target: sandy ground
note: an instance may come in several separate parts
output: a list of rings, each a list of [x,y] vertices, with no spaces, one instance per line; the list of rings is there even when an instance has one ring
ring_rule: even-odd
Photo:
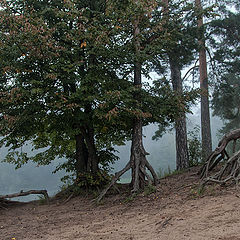
[[[127,197],[125,193],[106,197],[102,205],[97,205],[93,203],[87,198],[79,197],[75,198],[64,204],[56,200],[49,205],[40,205],[35,202],[24,204],[15,204],[12,206],[8,206],[8,210],[4,209],[0,209],[0,240],[10,240],[14,239],[18,240],[27,239],[36,240],[40,239],[53,240],[79,239],[86,240],[152,240],[156,239],[165,240],[191,240],[209,240],[213,239],[226,240],[240,240],[240,193],[237,187],[233,187],[225,188],[217,186],[210,186],[203,195],[199,196],[196,185],[198,181],[197,177],[190,172],[175,176],[170,177],[163,179],[157,188],[156,192],[149,195],[145,194],[141,194],[131,201]]]

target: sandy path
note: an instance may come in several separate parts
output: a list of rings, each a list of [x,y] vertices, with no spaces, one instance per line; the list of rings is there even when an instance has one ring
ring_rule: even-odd
[[[0,210],[0,240],[10,240],[14,237],[16,240],[29,239],[37,240],[40,239],[52,240],[61,239],[65,240],[69,239],[100,240],[152,240],[156,239],[163,240],[207,240],[215,239],[224,240],[240,240],[240,200],[237,189],[218,194],[219,192],[213,196],[206,196],[202,198],[193,199],[190,197],[186,197],[186,190],[182,193],[173,189],[170,194],[159,188],[157,192],[148,196],[140,196],[132,202],[128,203],[123,203],[121,198],[114,197],[108,198],[105,204],[100,206],[93,205],[89,200],[82,198],[76,198],[63,205],[54,203],[49,206],[45,205],[36,206],[32,203],[19,206],[10,207],[9,210]],[[170,189],[167,185],[165,189]]]

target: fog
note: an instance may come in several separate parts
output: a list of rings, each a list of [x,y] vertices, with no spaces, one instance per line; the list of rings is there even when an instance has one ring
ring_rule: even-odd
[[[50,195],[55,195],[63,184],[60,179],[65,175],[64,171],[58,172],[54,174],[52,173],[58,164],[57,159],[54,163],[48,166],[41,166],[37,167],[35,163],[28,163],[19,169],[15,169],[15,166],[7,163],[0,163],[0,195],[18,192],[22,190],[27,191],[33,189],[46,189]],[[169,169],[174,170],[175,168],[175,157],[176,153],[175,148],[175,135],[174,131],[167,133],[160,139],[157,141],[151,139],[157,129],[157,125],[149,125],[143,129],[145,150],[150,154],[147,158],[157,172],[161,171],[163,173]],[[130,156],[130,142],[127,142],[125,146],[117,147],[118,153],[120,160],[115,163],[112,167],[112,173],[120,170],[128,163]],[[219,119],[214,117],[211,122],[212,127],[213,147],[214,149],[216,147],[218,140],[217,135],[218,129],[222,128],[222,123]],[[193,129],[193,127],[200,124],[200,115],[198,110],[192,115],[188,115],[187,126],[188,124],[188,129]],[[14,199],[15,200],[27,201],[39,198],[36,196],[28,196]],[[121,181],[126,183],[129,179],[130,175],[130,171],[122,176]],[[7,149],[1,148],[0,157],[1,161],[7,152]]]

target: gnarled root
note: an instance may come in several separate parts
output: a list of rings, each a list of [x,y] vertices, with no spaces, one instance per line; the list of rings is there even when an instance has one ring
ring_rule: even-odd
[[[240,150],[236,152],[235,151],[236,146],[236,142],[240,137],[240,129],[237,129],[225,135],[221,140],[218,145],[218,146],[211,154],[208,158],[206,162],[201,169],[199,173],[203,181],[202,184],[204,185],[208,182],[213,182],[221,184],[226,184],[227,182],[232,180],[238,183],[240,178]],[[226,149],[227,145],[232,141],[234,141],[233,146],[233,155],[229,156]],[[208,174],[215,168],[217,167],[222,160],[226,160],[226,161],[221,167],[219,171],[212,175]]]

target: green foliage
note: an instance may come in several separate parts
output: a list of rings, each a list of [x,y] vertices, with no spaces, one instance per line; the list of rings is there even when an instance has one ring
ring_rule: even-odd
[[[239,105],[240,97],[239,91],[240,93],[240,81],[239,77],[238,77],[233,74],[230,74],[223,76],[222,80],[215,86],[213,97],[212,104],[214,111],[214,115],[218,116],[223,120],[225,121],[225,126],[221,129],[221,133],[224,134],[232,130],[240,127],[240,109]]]
[[[149,185],[145,187],[144,190],[144,196],[147,196],[151,194],[156,192],[157,191],[156,187],[152,185]]]
[[[197,198],[202,196],[205,192],[205,190],[204,186],[200,185],[202,186],[197,186],[191,189],[190,194],[191,194],[193,198]]]
[[[195,126],[192,130],[188,132],[188,145],[189,161],[189,165],[190,167],[199,165],[200,163],[201,165],[202,155],[202,147],[200,137],[200,128],[199,126]]]
[[[126,91],[130,84],[126,81],[117,77],[114,67],[105,68],[111,60],[108,42],[112,36],[108,31],[108,25],[103,25],[104,19],[104,6],[98,1],[83,2],[76,4],[72,1],[52,1],[48,3],[40,1],[14,1],[14,3],[1,2],[1,34],[0,38],[1,44],[0,54],[1,70],[0,94],[1,98],[0,107],[1,111],[0,120],[1,132],[4,136],[0,144],[11,148],[5,160],[15,164],[18,168],[29,161],[33,161],[40,165],[48,164],[56,158],[66,158],[67,162],[61,165],[59,169],[65,168],[68,172],[74,171],[75,161],[75,136],[80,133],[88,132],[90,128],[97,133],[95,137],[99,164],[106,170],[109,163],[117,159],[113,153],[112,144],[123,143],[130,130],[129,125],[119,119],[114,121],[108,117],[110,111],[122,102],[122,94],[119,98],[119,90]],[[29,156],[20,149],[26,142],[31,142],[35,150],[41,150],[33,156]]]
[[[210,43],[213,49],[213,58],[215,61],[214,69],[215,75],[217,74],[216,80],[214,85],[214,89],[212,102],[213,114],[220,117],[221,119],[225,121],[225,126],[221,130],[221,134],[224,134],[232,130],[240,127],[239,123],[240,121],[239,108],[240,94],[239,96],[240,85],[240,81],[239,77],[240,71],[240,63],[239,59],[240,53],[240,45],[239,34],[240,30],[239,23],[240,19],[239,8],[236,8],[234,12],[226,8],[226,6],[222,8],[223,14],[218,20],[212,21],[210,25],[211,35]],[[234,1],[231,3],[234,5]]]
[[[0,129],[3,136],[0,145],[9,147],[9,153],[5,160],[19,167],[29,161],[35,162],[39,165],[46,165],[59,158],[67,160],[55,170],[64,169],[75,179],[78,186],[83,187],[101,186],[108,182],[109,178],[106,173],[109,168],[109,164],[117,160],[113,146],[122,144],[131,137],[133,119],[137,117],[142,119],[144,125],[157,122],[162,126],[167,126],[183,112],[189,111],[189,106],[195,98],[195,92],[185,92],[180,96],[175,94],[164,79],[156,80],[153,86],[147,85],[137,88],[132,86],[132,75],[135,61],[140,61],[143,67],[143,74],[148,77],[153,60],[158,57],[163,57],[166,51],[170,52],[177,45],[178,50],[185,51],[190,48],[186,45],[192,38],[189,34],[187,39],[183,38],[188,30],[180,26],[177,19],[185,14],[188,8],[177,12],[174,19],[169,26],[169,35],[164,28],[160,28],[162,21],[162,9],[153,1],[78,1],[72,0],[46,1],[19,0],[15,1],[1,1],[0,7]],[[76,138],[79,134],[84,138],[83,143],[87,153],[85,169],[81,169],[83,173],[77,169],[77,155]],[[134,21],[139,17],[140,34],[138,39],[141,46],[137,56],[134,47],[135,41],[132,36]],[[36,154],[28,155],[21,150],[22,146],[27,143],[31,143]],[[180,39],[184,40],[184,50],[180,43]],[[134,96],[141,96],[141,103]],[[184,64],[190,59],[185,60],[179,56]]]
[[[126,198],[123,202],[124,203],[128,203],[133,201],[138,195],[138,193],[133,193],[135,194],[132,194]]]
[[[65,165],[64,170],[65,168],[68,174],[64,176],[61,180],[64,184],[61,190],[69,189],[74,192],[74,195],[77,196],[77,195],[85,192],[85,191],[98,190],[103,188],[108,184],[111,179],[111,177],[108,172],[109,172],[109,169],[101,169],[94,175],[90,172],[83,172],[75,174],[74,169],[70,170],[72,168],[66,166]],[[55,172],[61,169],[57,168]]]
[[[87,173],[83,173],[78,175],[78,177],[75,182],[75,185],[79,187],[80,188],[88,189],[97,188],[101,188],[107,184],[111,179],[111,178],[106,171],[99,171],[95,176],[91,174]]]

